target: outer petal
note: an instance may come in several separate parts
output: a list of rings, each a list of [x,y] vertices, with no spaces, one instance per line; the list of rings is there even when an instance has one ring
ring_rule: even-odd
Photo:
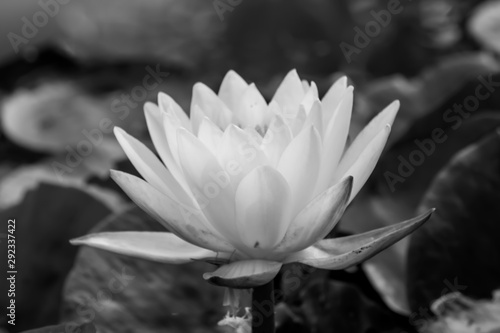
[[[353,181],[352,177],[348,177],[341,182],[333,186],[317,197],[300,212],[291,223],[283,239],[274,251],[279,253],[294,252],[302,250],[322,239],[334,228],[342,216],[346,208],[349,199]]]
[[[171,264],[180,264],[189,262],[198,259],[218,257],[221,255],[216,252],[199,247],[186,242],[173,234],[168,232],[139,232],[127,231],[125,232],[108,232],[91,234],[69,241],[74,245],[85,245],[125,255]],[[223,257],[229,257],[231,253],[226,253]]]
[[[262,166],[255,169],[251,172],[242,180],[237,189],[235,197],[236,213],[236,221],[241,239],[246,246],[250,248],[254,248],[269,249],[275,246],[283,237],[287,229],[289,221],[290,188],[286,181],[280,173],[273,168],[268,166]]]
[[[353,104],[353,90],[351,86],[345,90],[343,98],[339,103],[324,133],[322,155],[320,171],[315,191],[314,190],[315,195],[321,193],[330,186],[333,185],[333,180],[335,175],[335,171],[344,151],[346,142],[348,136]]]
[[[287,74],[275,93],[272,100],[277,102],[281,108],[284,114],[290,115],[294,115],[297,111],[300,103],[304,97],[304,93],[302,83],[298,75],[296,70],[294,69]]]
[[[165,135],[166,135],[169,148],[174,160],[178,166],[180,166],[179,157],[177,137],[177,129],[183,128],[179,120],[173,115],[168,113],[163,113],[163,123],[165,130]]]
[[[324,113],[324,120],[325,130],[327,125],[330,121],[338,105],[343,98],[344,92],[347,86],[347,77],[343,76],[336,81],[330,88],[324,96],[322,100],[322,104]]]
[[[127,156],[134,166],[144,178],[147,181],[157,189],[163,193],[184,203],[191,202],[187,194],[166,168],[150,150],[138,140],[129,135],[123,130],[115,126],[114,131],[115,135]]]
[[[343,177],[350,175],[354,177],[354,184],[349,202],[351,202],[365,183],[371,174],[384,148],[390,133],[390,125],[386,125],[384,129],[367,144],[357,157],[357,159],[348,167],[344,160],[341,161],[334,177],[334,182]]]
[[[293,138],[292,133],[290,129],[281,115],[275,115],[270,124],[268,130],[265,135],[262,142],[261,147],[265,153],[268,159],[272,166],[276,167],[280,159],[282,154],[285,149],[289,144]]]
[[[202,83],[198,82],[193,87],[193,94],[191,104],[191,110],[193,110],[195,105],[198,105],[211,120],[221,128],[225,128],[230,122],[232,118],[232,114],[231,112],[224,102],[222,102],[216,94],[208,87]]]
[[[184,111],[175,101],[175,100],[168,95],[162,92],[158,93],[158,102],[160,109],[166,112],[173,114],[180,122],[182,126],[191,131],[191,124],[187,115]]]
[[[236,226],[235,221],[234,195],[235,189],[231,182],[228,174],[220,165],[208,148],[188,131],[181,129],[178,132],[180,161],[187,180],[195,195],[202,210],[212,225],[232,244],[241,245],[241,243]]]
[[[184,179],[182,172],[176,162],[169,147],[163,123],[163,116],[164,112],[160,110],[158,106],[152,103],[147,102],[144,107],[145,115],[149,132],[154,145],[158,153],[172,175],[189,195],[190,191]]]
[[[325,269],[344,269],[357,264],[370,258],[403,238],[418,228],[429,219],[434,209],[412,219],[393,225],[357,235],[339,238],[327,239],[320,241],[315,245],[290,255],[284,261],[284,263],[298,262],[318,268]]]
[[[230,252],[234,251],[234,247],[217,232],[210,225],[201,211],[197,208],[190,206],[181,204],[168,196],[161,193],[142,179],[136,177],[119,171],[111,170],[111,176],[130,198],[141,208],[163,225],[170,231],[187,242],[198,246],[216,251]]]
[[[282,266],[282,263],[264,260],[246,260],[242,261],[238,261],[222,266],[213,272],[211,273],[206,273],[203,275],[204,279],[213,284],[237,289],[240,288],[251,288],[263,285],[273,280],[278,273]]]
[[[235,71],[229,70],[225,76],[221,84],[218,95],[221,100],[225,103],[228,108],[234,112],[245,90],[247,89],[248,85],[245,80],[238,75]]]
[[[292,217],[306,205],[309,201],[316,184],[320,164],[321,152],[321,140],[317,130],[312,126],[300,133],[289,145],[285,150],[282,155],[277,168],[284,176],[290,186],[292,194]]]

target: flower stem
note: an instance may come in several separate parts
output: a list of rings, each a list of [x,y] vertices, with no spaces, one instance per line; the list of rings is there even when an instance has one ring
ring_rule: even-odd
[[[266,284],[258,287],[253,288],[252,299],[252,333],[274,333],[275,331],[274,295],[274,290],[273,281],[271,281]]]

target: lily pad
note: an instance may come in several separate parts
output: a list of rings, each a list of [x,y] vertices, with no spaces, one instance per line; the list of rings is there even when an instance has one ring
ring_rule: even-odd
[[[64,320],[78,323],[94,322],[99,332],[142,332],[146,333],[161,332],[217,332],[217,323],[224,316],[225,310],[222,306],[224,289],[205,283],[201,274],[214,269],[209,264],[198,262],[181,265],[168,265],[125,256],[91,248],[82,247],[76,260],[74,267],[67,280],[64,292],[62,313]],[[134,206],[122,213],[111,216],[94,228],[91,232],[128,231],[166,231],[161,225],[137,207]]]
[[[327,333],[331,332],[340,333],[358,333],[381,332],[392,333],[415,332],[405,318],[396,315],[386,308],[381,306],[369,298],[358,289],[356,285],[350,283],[332,280],[314,279],[299,292],[297,299],[293,301],[294,306],[289,308],[297,323],[293,325],[287,323],[291,327],[308,327],[310,332]],[[296,332],[303,332],[297,328]]]
[[[432,301],[447,293],[457,291],[474,298],[488,298],[493,290],[500,286],[500,244],[497,239],[500,234],[500,153],[500,130],[478,142],[464,149],[455,156],[449,165],[440,172],[427,192],[419,210],[425,210],[433,206],[437,209],[431,222],[425,225],[413,234],[409,248],[407,286],[411,309],[415,311],[428,307]]]
[[[22,202],[5,210],[0,211],[0,219],[2,227],[0,231],[1,237],[3,258],[7,258],[7,221],[11,219],[15,220],[15,269],[17,269],[15,298],[16,304],[16,330],[21,331],[35,327],[39,327],[57,323],[59,315],[60,297],[66,275],[70,270],[77,252],[67,241],[84,233],[110,213],[110,209],[89,195],[75,188],[66,187],[42,183],[39,187],[29,192]],[[7,260],[2,260],[0,267],[3,272],[7,271]],[[0,304],[3,308],[7,306],[8,298],[2,296]],[[1,290],[8,290],[5,278],[0,284]],[[8,318],[3,316],[0,320],[0,326],[8,326],[5,322]]]

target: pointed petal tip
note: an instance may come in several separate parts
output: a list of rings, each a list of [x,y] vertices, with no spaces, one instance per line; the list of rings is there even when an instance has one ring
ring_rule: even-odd
[[[163,91],[159,91],[157,95],[157,100],[159,101],[164,98],[165,98],[165,94],[166,95]]]
[[[150,101],[147,101],[145,102],[143,107],[145,111],[148,110],[150,112],[155,109],[153,108],[158,105],[156,104],[155,103]]]
[[[76,238],[69,240],[69,242],[70,244],[76,246],[83,245],[83,243],[84,243],[82,239],[84,237],[78,237],[80,238]]]
[[[128,175],[128,174],[122,171],[118,170],[111,169],[110,172],[110,178],[118,184],[120,184],[120,182],[123,177],[123,175]]]
[[[354,177],[351,175],[349,175],[345,177],[340,181],[346,185],[343,185],[350,188],[349,193],[352,189],[353,181],[354,181]],[[350,193],[349,194],[350,196]]]
[[[121,127],[117,126],[114,126],[113,129],[113,133],[116,135],[114,136],[123,135],[127,134],[125,130],[124,131]]]
[[[399,100],[395,100],[392,102],[383,109],[382,112],[384,111],[392,113],[394,113],[394,118],[399,111],[400,107],[400,102]]]

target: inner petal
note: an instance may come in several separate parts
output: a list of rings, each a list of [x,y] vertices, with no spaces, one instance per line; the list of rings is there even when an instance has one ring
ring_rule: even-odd
[[[292,133],[282,116],[276,115],[271,122],[267,131],[262,141],[261,146],[272,166],[276,167],[280,159],[283,152],[293,138]]]
[[[246,176],[239,185],[235,196],[236,218],[239,234],[244,244],[251,249],[253,248],[268,249],[272,248],[281,241],[288,227],[290,220],[288,207],[290,203],[290,188],[284,177],[277,171],[273,168],[268,166],[262,166],[255,169]]]
[[[268,107],[266,101],[253,83],[250,84],[241,97],[237,107],[233,110],[236,123],[242,128],[248,127],[261,128],[266,127],[271,117],[270,113],[267,111]]]
[[[224,133],[217,156],[219,163],[231,179],[231,183],[235,186],[251,171],[258,166],[267,164],[269,163],[265,154],[254,139],[250,135],[240,128],[235,125],[230,125]]]
[[[209,118],[222,129],[227,127],[227,126],[231,121],[232,117],[232,113],[226,105],[211,89],[202,83],[198,82],[193,87],[193,94],[191,104],[191,109],[192,111],[197,104]]]
[[[284,176],[290,186],[292,193],[292,208],[293,216],[303,208],[308,203],[312,196],[316,183],[319,170],[321,155],[321,140],[318,132],[312,125],[299,134],[288,146],[283,153],[280,160],[277,168]]]
[[[230,180],[229,175],[225,172],[209,149],[193,135],[185,129],[178,129],[179,155],[181,165],[187,180],[199,205],[203,212],[215,229],[237,248],[241,248],[241,242],[234,222],[235,218],[234,197],[235,189]]]

